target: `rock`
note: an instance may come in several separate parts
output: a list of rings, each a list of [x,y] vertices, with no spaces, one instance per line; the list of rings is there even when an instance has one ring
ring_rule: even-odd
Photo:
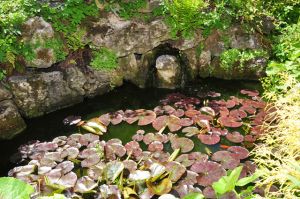
[[[175,56],[167,55],[160,55],[156,60],[156,64],[155,66],[157,70],[157,87],[159,88],[163,88],[174,89],[180,87],[181,75],[181,70],[180,66],[177,61],[177,59]]]
[[[33,60],[26,60],[26,67],[47,68],[49,67],[56,62],[56,57],[54,51],[54,49],[46,47],[45,48],[45,43],[50,40],[55,38],[54,37],[54,32],[52,26],[41,17],[33,17],[28,20],[23,24],[22,37],[25,43],[29,44],[35,48],[33,50],[35,57]]]
[[[99,71],[91,70],[85,74],[77,67],[72,67],[67,69],[64,71],[56,71],[33,74],[29,74],[21,76],[11,76],[8,81],[11,87],[15,102],[21,113],[25,117],[30,118],[39,116],[82,102],[85,97],[92,97],[110,91],[113,87],[122,85],[122,76],[118,75],[117,71]]]
[[[20,115],[17,108],[11,100],[5,100],[0,102],[0,139],[10,139],[21,132],[26,128],[26,125],[23,119]]]
[[[3,86],[0,84],[0,102],[4,100],[11,99],[12,98],[12,94]]]
[[[112,13],[110,13],[106,18],[94,19],[96,20],[85,23],[86,28],[88,33],[84,40],[90,40],[93,46],[100,47],[105,47],[110,49],[114,51],[119,57],[123,57],[135,53],[139,54],[143,54],[151,50],[155,47],[162,43],[170,38],[169,34],[169,30],[167,26],[162,19],[158,19],[153,21],[149,23],[136,22],[132,21],[126,21],[120,18]]]

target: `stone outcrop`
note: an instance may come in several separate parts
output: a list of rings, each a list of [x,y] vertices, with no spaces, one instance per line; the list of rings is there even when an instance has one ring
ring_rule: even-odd
[[[26,127],[26,125],[23,119],[20,114],[19,115],[18,109],[12,100],[12,96],[11,93],[0,84],[0,139],[9,139],[13,137],[24,130]]]
[[[157,87],[160,88],[174,89],[180,87],[181,79],[181,75],[182,73],[181,68],[175,56],[167,55],[160,55],[156,60],[156,65],[155,65],[157,72],[157,77],[156,79]]]
[[[115,86],[122,84],[122,80],[117,79],[113,76],[117,73],[114,71],[94,71],[92,70],[87,73],[83,73],[78,67],[72,67],[74,68],[69,68],[64,71],[56,71],[33,74],[29,74],[21,76],[13,76],[8,80],[11,87],[15,102],[23,116],[30,118],[40,116],[50,112],[70,106],[83,101],[84,97],[91,97],[105,93]]]
[[[33,47],[34,57],[31,61],[27,60],[26,62],[26,66],[29,67],[43,68],[47,68],[51,66],[56,62],[56,58],[55,54],[54,49],[47,47],[46,46],[46,42],[50,40],[55,38],[54,31],[51,25],[52,24],[47,23],[42,17],[34,17],[32,18],[31,18],[23,24],[22,38],[24,42],[32,46]]]

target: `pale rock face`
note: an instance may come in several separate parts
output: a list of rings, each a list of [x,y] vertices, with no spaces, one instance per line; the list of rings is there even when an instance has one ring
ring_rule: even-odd
[[[163,56],[159,56],[156,60],[156,66],[155,66],[157,70],[157,87],[159,88],[163,88],[174,89],[178,87],[180,87],[181,69],[179,65],[175,56],[167,55],[161,55]]]
[[[0,139],[10,139],[21,132],[26,128],[26,125],[23,119],[20,115],[17,108],[14,103],[10,100],[5,100],[0,102]]]
[[[34,45],[35,44],[39,44],[33,51],[35,55],[34,59],[30,61],[26,61],[26,66],[29,67],[43,68],[47,68],[54,64],[56,62],[56,58],[53,50],[54,49],[41,47],[47,40],[54,39],[55,36],[54,33],[52,26],[41,17],[34,17],[27,20],[23,25],[22,38],[26,44],[27,43]]]

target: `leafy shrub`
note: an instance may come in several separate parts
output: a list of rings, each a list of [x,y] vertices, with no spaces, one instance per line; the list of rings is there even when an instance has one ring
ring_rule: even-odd
[[[112,51],[106,48],[100,48],[102,49],[93,52],[93,58],[90,64],[93,68],[98,70],[103,69],[108,69],[108,70],[116,68],[118,66],[118,62],[117,55]]]
[[[286,76],[288,75],[294,77],[298,81],[300,81],[300,24],[300,20],[298,23],[287,27],[283,33],[283,34],[278,37],[278,43],[274,48],[275,50],[276,60],[269,63],[266,71],[268,76],[262,80],[264,88],[268,93],[272,93],[272,96],[277,96],[274,94],[280,95],[284,94],[288,87],[285,82],[286,82]]]
[[[86,43],[83,42],[83,38],[86,33],[86,30],[85,30],[81,28],[80,28],[75,32],[70,35],[67,35],[66,38],[67,38],[67,42],[68,48],[74,51],[79,50],[77,49],[81,49],[85,47]]]
[[[291,198],[298,198],[300,195],[300,162],[299,158],[300,150],[300,142],[299,144],[300,136],[300,124],[299,126],[300,118],[300,84],[292,77],[287,75],[284,83],[288,89],[284,91],[285,95],[278,96],[276,92],[274,97],[269,97],[275,94],[267,91],[265,94],[267,98],[276,99],[269,107],[267,110],[268,114],[267,116],[268,120],[264,123],[263,128],[265,132],[261,138],[262,143],[256,146],[252,153],[254,156],[254,160],[259,167],[259,169],[263,174],[260,181],[256,182],[258,186],[262,186],[267,188],[266,190],[267,194],[266,198]],[[268,189],[273,185],[278,185],[279,189],[276,191],[270,193]]]
[[[166,18],[168,24],[171,26],[172,30],[172,34],[175,38],[178,34],[185,36],[186,37],[192,36],[193,31],[203,25],[204,18],[205,16],[203,12],[203,9],[207,7],[209,5],[203,0],[165,0],[164,3],[166,9],[170,16]]]
[[[34,188],[21,180],[15,178],[9,177],[4,177],[0,178],[0,198],[3,199],[30,199],[30,194],[32,194],[34,192]]]
[[[139,14],[139,9],[146,7],[147,3],[147,1],[143,0],[133,0],[128,2],[120,1],[119,6],[120,6],[119,15],[119,16],[128,20],[134,17],[142,16],[140,12]]]
[[[259,57],[268,57],[268,53],[266,51],[262,50],[246,50],[234,49],[230,49],[223,52],[220,57],[221,62],[220,66],[226,70],[229,70],[234,65],[238,63],[238,67],[242,69],[245,65],[245,63]]]

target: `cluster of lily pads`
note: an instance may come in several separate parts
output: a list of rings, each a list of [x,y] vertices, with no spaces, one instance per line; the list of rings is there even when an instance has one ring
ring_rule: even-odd
[[[36,142],[21,146],[19,150],[22,156],[22,162],[27,165],[15,167],[8,174],[25,181],[35,186],[35,195],[48,195],[54,193],[62,193],[68,198],[139,198],[143,199],[154,198],[182,198],[187,194],[197,192],[201,193],[207,198],[213,198],[217,197],[211,185],[217,181],[229,171],[241,166],[243,167],[240,178],[252,175],[256,168],[255,164],[249,160],[249,149],[262,132],[261,125],[266,114],[264,110],[265,104],[258,95],[258,91],[240,90],[247,98],[231,97],[227,100],[218,100],[221,94],[215,93],[209,96],[210,100],[204,103],[200,99],[186,96],[177,93],[168,95],[165,99],[161,100],[161,105],[151,110],[140,109],[136,110],[121,110],[84,121],[79,117],[72,116],[65,119],[63,123],[77,126],[87,132],[58,137],[49,142]],[[123,144],[121,140],[116,138],[105,141],[100,138],[105,133],[109,133],[108,125],[117,125],[123,122],[141,126],[153,125],[153,132],[147,132],[141,129],[134,134],[131,141]],[[195,147],[195,141],[208,146],[215,146],[218,150],[213,153],[209,150],[204,153]],[[234,198],[234,193],[226,193],[222,198]]]

